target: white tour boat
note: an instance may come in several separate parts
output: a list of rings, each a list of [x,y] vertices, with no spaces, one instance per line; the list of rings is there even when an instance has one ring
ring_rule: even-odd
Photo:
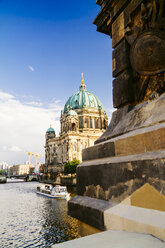
[[[57,186],[53,187],[52,185],[46,184],[41,185],[43,186],[38,186],[37,189],[37,194],[43,195],[51,198],[67,199],[68,199],[70,195],[67,191],[67,190],[66,186],[55,185]]]

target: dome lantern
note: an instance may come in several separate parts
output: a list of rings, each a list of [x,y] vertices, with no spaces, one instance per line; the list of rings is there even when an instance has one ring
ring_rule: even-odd
[[[81,75],[82,75],[82,79],[80,87],[80,90],[86,90],[86,86],[84,82],[83,76],[83,72]]]

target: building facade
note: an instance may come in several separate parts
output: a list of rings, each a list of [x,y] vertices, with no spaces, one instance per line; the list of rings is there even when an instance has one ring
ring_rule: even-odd
[[[14,165],[10,167],[10,176],[23,175],[29,175],[31,170],[32,170],[33,166],[28,164],[27,162],[26,164],[22,164]]]
[[[59,172],[63,171],[64,165],[66,162],[71,161],[75,159],[82,161],[82,150],[88,147],[93,145],[96,140],[102,135],[107,127],[108,123],[108,119],[105,111],[99,99],[92,93],[88,92],[82,76],[82,80],[79,91],[75,93],[68,99],[61,114],[60,122],[61,126],[59,137],[57,137],[53,128],[49,128],[46,133],[45,156],[45,161],[44,176],[48,179],[54,179]]]

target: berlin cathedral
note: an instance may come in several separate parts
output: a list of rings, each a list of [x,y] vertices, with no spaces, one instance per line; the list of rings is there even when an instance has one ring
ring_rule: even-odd
[[[87,91],[82,74],[82,79],[81,84],[79,90],[70,97],[69,98],[66,103],[62,112],[61,110],[61,116],[60,121],[61,129],[58,137],[56,137],[55,130],[51,127],[47,130],[46,134],[45,155],[45,160],[44,175],[46,179],[55,179],[56,175],[64,170],[64,164],[69,161],[75,160],[76,159],[82,161],[82,150],[90,146],[94,145],[94,143],[104,132],[108,125],[108,118],[102,104],[98,98],[92,93]]]

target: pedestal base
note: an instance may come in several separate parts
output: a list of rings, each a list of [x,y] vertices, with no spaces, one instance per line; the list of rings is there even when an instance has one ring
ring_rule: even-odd
[[[83,152],[83,163],[77,167],[77,196],[69,202],[69,211],[72,216],[82,220],[101,229],[112,229],[117,227],[110,222],[105,225],[105,215],[103,218],[103,212],[105,212],[104,206],[111,204],[110,209],[115,209],[116,205],[112,207],[113,204],[127,203],[127,207],[121,208],[121,216],[117,215],[116,220],[119,224],[117,230],[131,230],[130,225],[125,224],[124,226],[120,225],[127,222],[120,220],[125,217],[125,212],[136,207],[144,209],[144,214],[147,210],[152,220],[152,211],[158,211],[158,215],[160,213],[160,219],[165,217],[165,140],[165,94],[153,101],[148,101],[141,104],[129,111],[125,111],[125,116],[121,110],[113,116],[112,121],[106,133],[97,141],[95,146],[87,148]],[[130,223],[135,223],[140,228],[132,228],[132,231],[142,231],[147,230],[146,233],[151,233],[165,240],[165,226],[159,228],[155,231],[155,227],[151,228],[147,228],[148,224],[147,219],[143,223],[139,224],[134,220]],[[90,197],[91,201],[90,209],[86,201],[86,197]],[[106,202],[98,208],[96,207],[101,199]],[[139,214],[139,218],[143,218],[143,214]],[[154,227],[154,218],[151,223]],[[113,222],[115,224],[115,217],[113,217]],[[120,120],[116,117],[120,115]]]

